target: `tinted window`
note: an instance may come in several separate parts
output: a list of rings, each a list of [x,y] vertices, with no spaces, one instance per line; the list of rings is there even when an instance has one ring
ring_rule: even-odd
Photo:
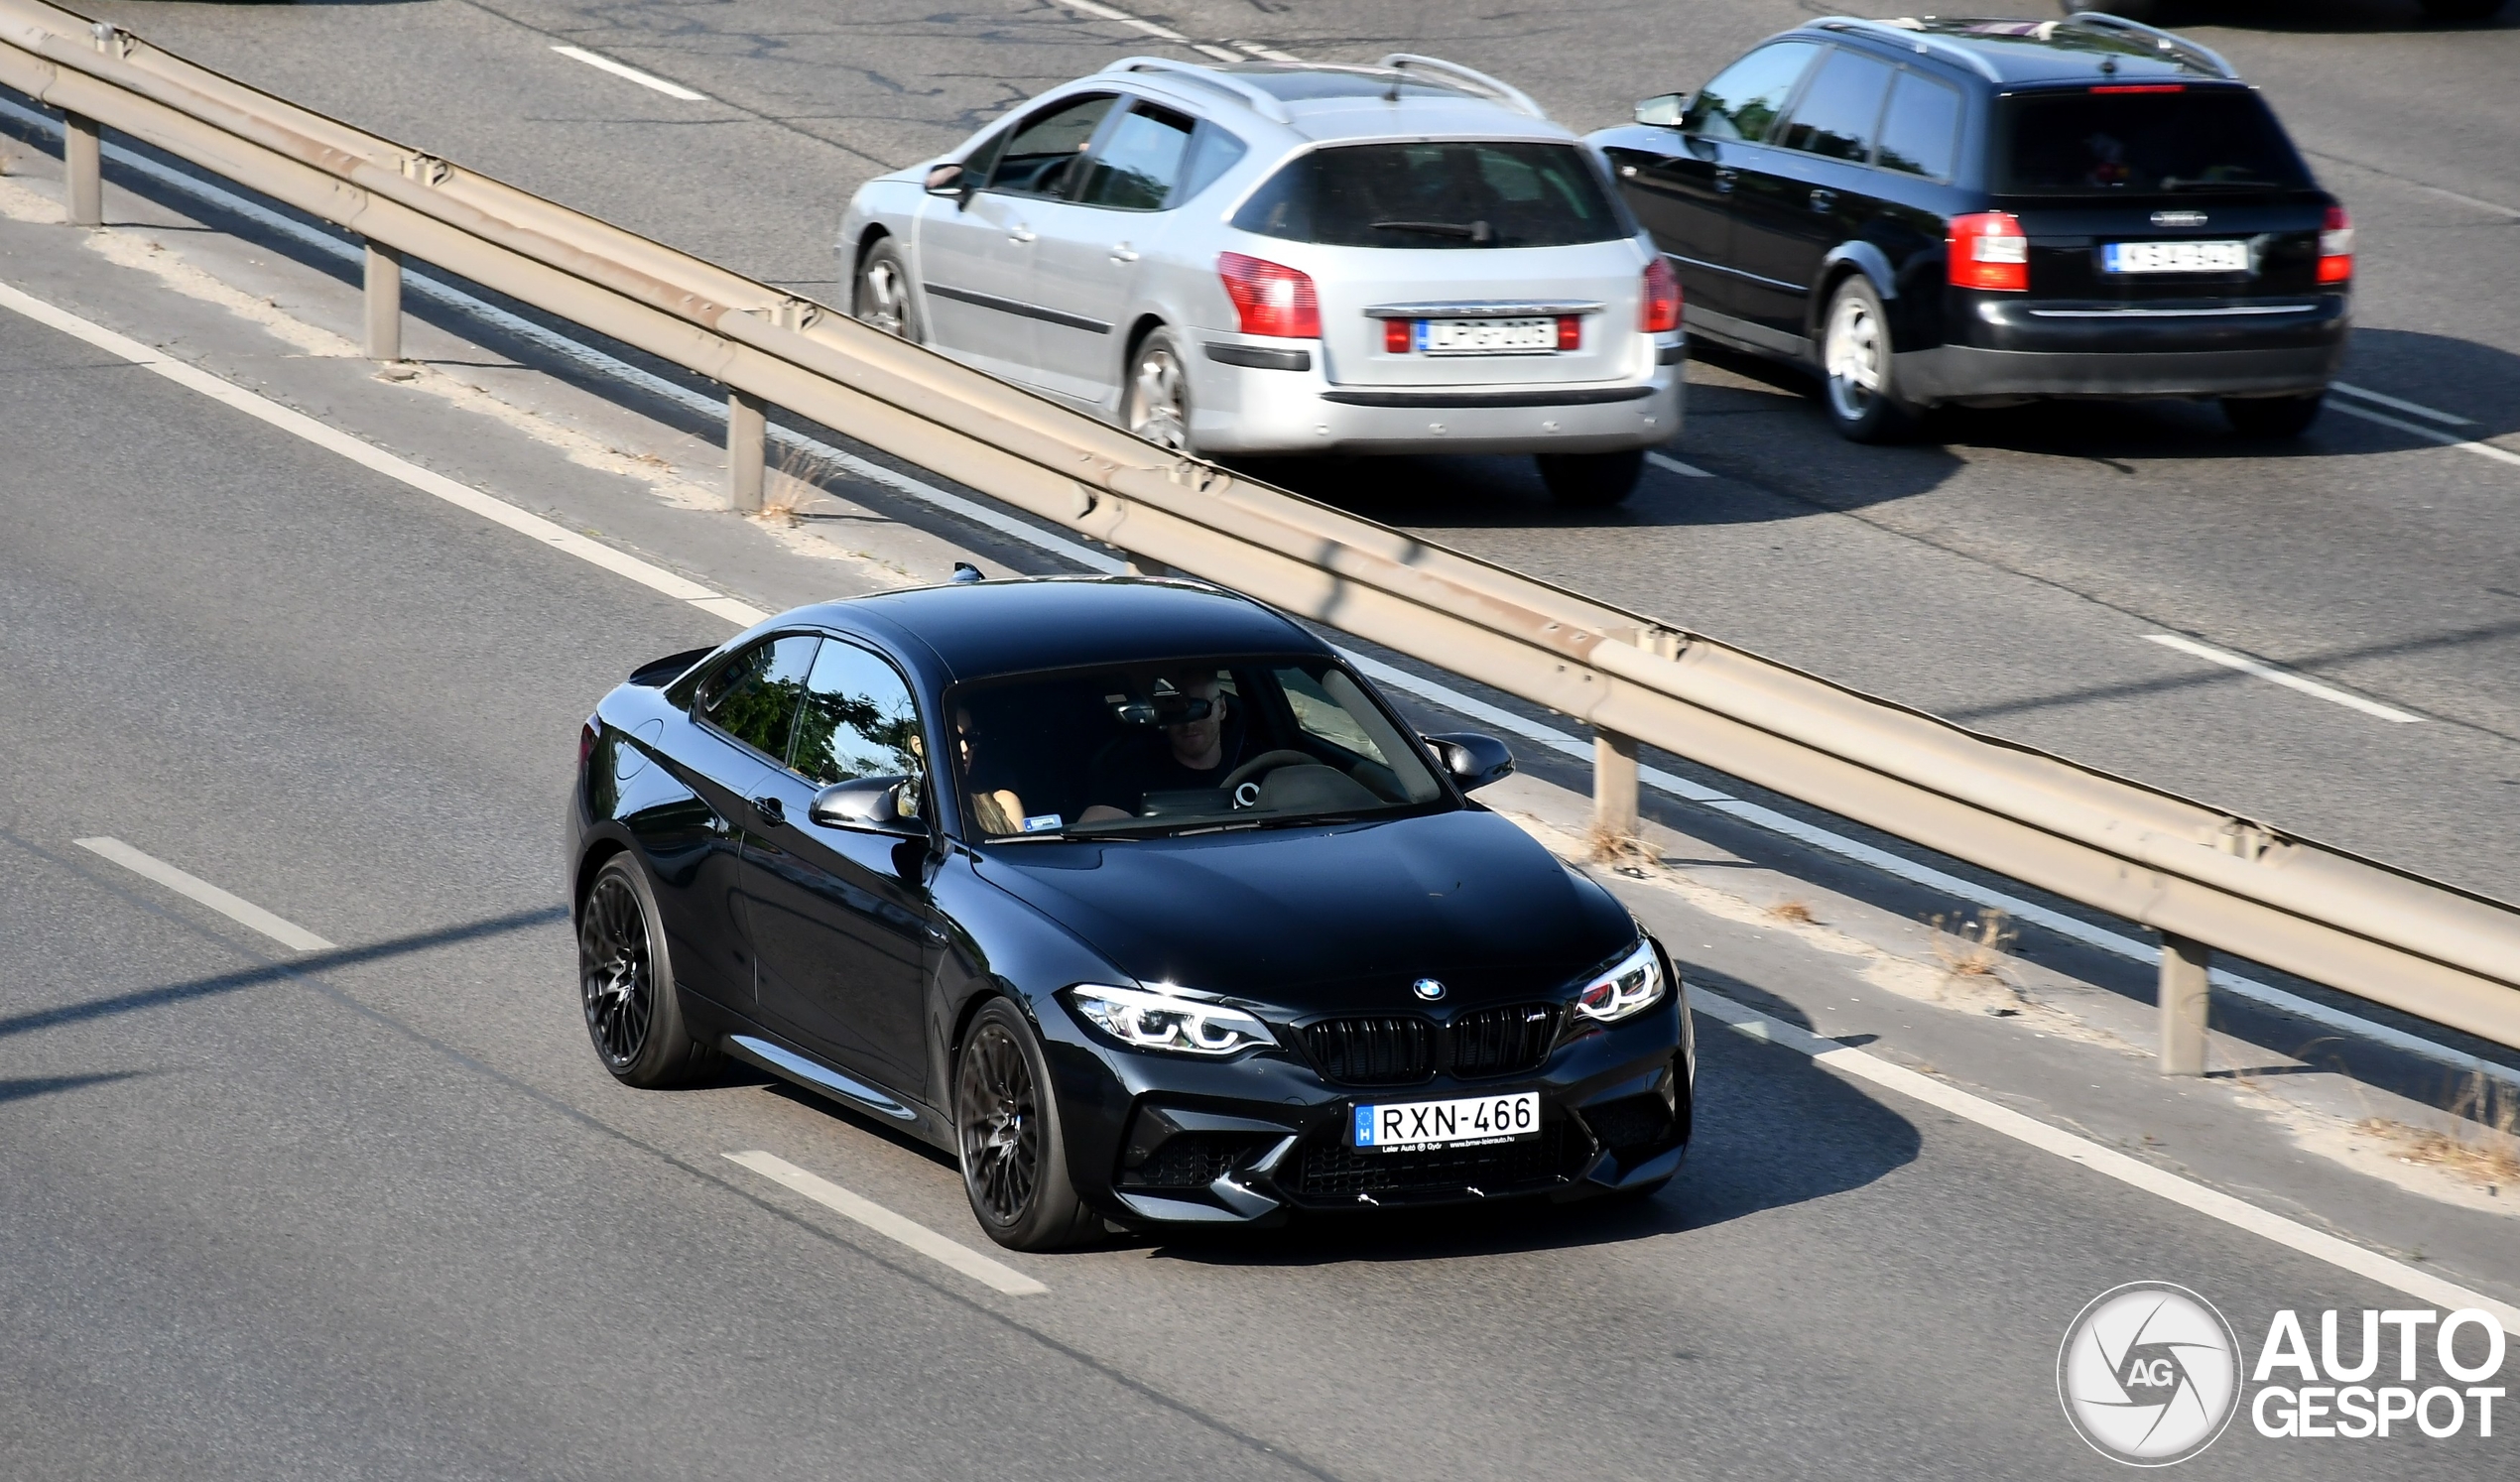
[[[1330,245],[1411,248],[1543,247],[1620,239],[1631,234],[1584,156],[1575,147],[1543,142],[1371,144],[1318,150],[1289,163],[1259,188],[1233,219],[1233,225],[1262,235]]]
[[[2253,92],[2220,88],[2175,92],[2032,94],[2005,99],[2002,192],[2032,194],[2140,194],[2310,187],[2311,178],[2271,113]]]
[[[1194,139],[1191,159],[1186,171],[1186,178],[1177,200],[1186,201],[1194,198],[1243,159],[1248,147],[1238,138],[1210,123],[1201,123]]]
[[[1116,99],[1110,94],[1068,100],[1018,125],[991,175],[988,188],[1019,193],[1058,194],[1069,183],[1070,167],[1078,160]]]
[[[1682,131],[1715,139],[1765,140],[1818,48],[1813,43],[1789,42],[1761,49],[1740,60],[1700,90],[1682,118]]]
[[[1887,110],[1882,121],[1875,163],[1884,168],[1945,181],[1953,176],[1962,100],[1957,90],[1913,71],[1902,71],[1893,86]]]
[[[812,635],[786,635],[764,640],[741,652],[709,677],[700,690],[698,714],[719,729],[777,761],[785,762],[798,706],[819,638]]]
[[[1194,125],[1190,119],[1140,103],[1117,121],[1095,157],[1079,199],[1088,204],[1126,209],[1161,210],[1183,176]]]
[[[815,661],[798,717],[794,769],[819,786],[867,777],[925,775],[924,748],[916,706],[906,683],[890,665],[872,653],[845,641],[825,641]]]
[[[1860,161],[1867,160],[1894,70],[1887,62],[1842,48],[1833,52],[1817,71],[1781,137],[1785,147],[1837,159]]]

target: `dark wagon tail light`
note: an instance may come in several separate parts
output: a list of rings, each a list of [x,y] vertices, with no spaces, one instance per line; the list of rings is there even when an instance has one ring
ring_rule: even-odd
[[[1317,293],[1313,280],[1304,272],[1243,254],[1226,252],[1218,258],[1218,273],[1237,312],[1241,333],[1273,337],[1320,338],[1321,326]]]
[[[1958,215],[1951,220],[1948,239],[1948,279],[1953,287],[2000,292],[2026,292],[2028,288],[2028,240],[2017,218],[2007,212],[1996,211]]]
[[[2353,270],[2353,229],[2349,215],[2341,205],[2331,205],[2327,208],[2324,226],[2320,236],[2317,281],[2322,284],[2342,284],[2350,282]]]
[[[1667,258],[1657,255],[1645,269],[1640,309],[1640,329],[1649,335],[1680,330],[1683,314],[1682,291],[1678,279]]]

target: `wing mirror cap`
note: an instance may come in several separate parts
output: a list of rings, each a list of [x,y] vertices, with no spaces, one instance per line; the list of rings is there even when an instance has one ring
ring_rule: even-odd
[[[1515,764],[1509,749],[1501,740],[1480,733],[1441,733],[1423,737],[1457,785],[1466,793],[1487,786],[1513,774]]]
[[[931,167],[925,178],[924,188],[929,195],[958,197],[966,194],[971,185],[965,167],[961,163],[947,162]]]
[[[908,836],[925,836],[928,831],[920,806],[920,780],[915,777],[897,775],[852,779],[819,790],[808,809],[809,820],[821,826]]]
[[[1635,106],[1634,119],[1638,124],[1661,127],[1676,127],[1686,111],[1691,95],[1686,93],[1668,93],[1640,100]]]

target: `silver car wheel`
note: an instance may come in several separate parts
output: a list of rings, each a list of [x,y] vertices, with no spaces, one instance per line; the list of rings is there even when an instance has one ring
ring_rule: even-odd
[[[862,274],[856,302],[857,317],[871,327],[898,337],[907,337],[907,289],[900,263],[892,254],[879,252],[868,263]]]
[[[1843,293],[1833,303],[1824,344],[1824,362],[1831,408],[1841,420],[1854,421],[1863,417],[1883,388],[1886,351],[1882,325],[1870,302],[1861,294]]]
[[[1184,450],[1188,447],[1186,386],[1181,366],[1168,337],[1158,333],[1140,351],[1132,371],[1126,420],[1130,432],[1167,449]]]

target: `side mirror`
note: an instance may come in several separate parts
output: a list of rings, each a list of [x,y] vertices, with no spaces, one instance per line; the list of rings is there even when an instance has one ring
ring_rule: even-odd
[[[819,791],[809,807],[809,820],[820,826],[925,838],[928,830],[920,812],[920,779],[897,775],[856,779],[828,786]]]
[[[954,197],[963,195],[976,183],[969,181],[965,168],[962,164],[949,162],[932,167],[926,175],[924,189],[931,195]]]
[[[1661,127],[1677,127],[1685,112],[1691,95],[1683,93],[1670,93],[1644,99],[1635,105],[1634,118],[1638,124]]]
[[[1497,738],[1477,733],[1447,733],[1427,735],[1423,737],[1457,785],[1466,792],[1490,785],[1514,773],[1514,763],[1508,747]]]

